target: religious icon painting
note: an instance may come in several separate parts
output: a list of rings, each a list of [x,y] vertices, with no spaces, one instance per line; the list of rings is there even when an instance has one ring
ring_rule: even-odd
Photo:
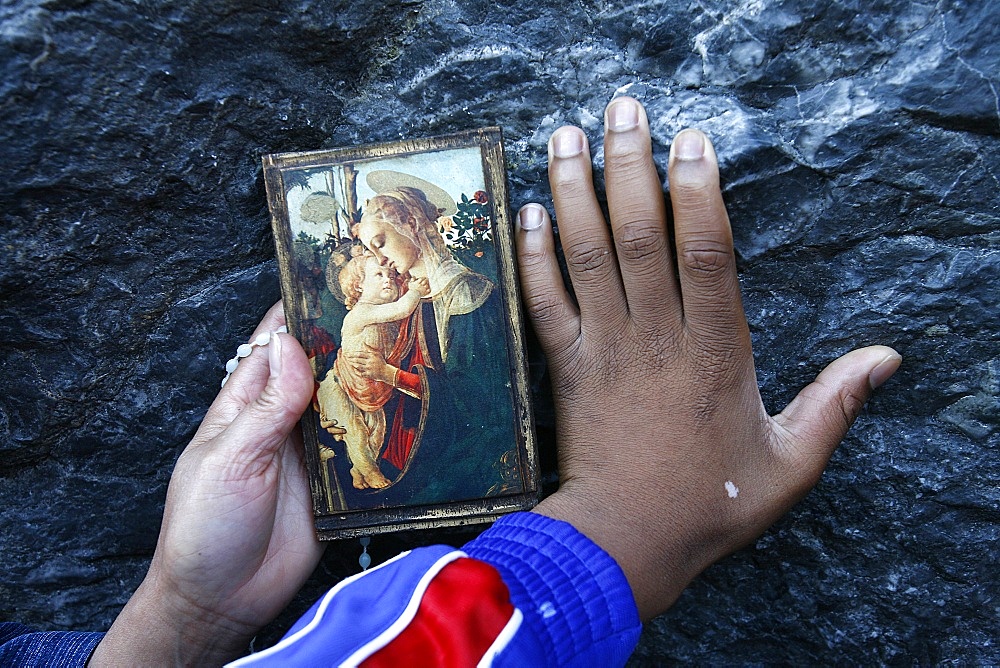
[[[538,501],[538,464],[528,392],[523,329],[513,253],[513,231],[508,208],[501,133],[496,127],[448,136],[318,152],[266,155],[263,164],[289,330],[302,344],[315,371],[315,395],[302,423],[318,535],[324,539],[487,521],[508,512],[530,508]]]

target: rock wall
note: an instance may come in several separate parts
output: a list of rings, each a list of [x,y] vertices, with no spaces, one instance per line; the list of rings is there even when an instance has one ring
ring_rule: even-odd
[[[2,254],[0,261],[0,616],[48,628],[105,629],[140,580],[153,550],[169,470],[216,391],[223,364],[279,293],[259,159],[262,153],[325,148],[500,124],[505,130],[513,204],[548,199],[544,142],[560,123],[577,123],[598,143],[604,106],[616,92],[637,96],[649,108],[657,159],[665,165],[670,136],[694,124],[712,135],[721,159],[762,392],[769,409],[777,411],[829,360],[853,347],[879,342],[895,346],[906,358],[899,374],[879,391],[837,453],[817,489],[755,544],[705,572],[669,612],[648,625],[633,663],[997,663],[1000,400],[1000,156],[1000,7],[987,1],[715,0],[640,3],[539,0],[505,8],[486,1],[278,2],[11,0],[0,6],[0,183]],[[356,569],[357,545],[336,543],[300,598],[260,639],[268,643],[328,584]],[[377,560],[414,541],[467,539],[468,532],[377,539],[371,549]],[[536,397],[543,444],[551,462],[552,407],[541,390]]]

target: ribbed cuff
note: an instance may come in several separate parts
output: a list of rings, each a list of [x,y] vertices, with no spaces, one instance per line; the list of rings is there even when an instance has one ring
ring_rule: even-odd
[[[642,629],[633,595],[623,572],[611,556],[570,524],[534,513],[516,513],[504,517],[463,548],[466,553],[496,567],[510,591],[512,603],[524,614],[526,627],[536,636],[550,666],[571,665],[615,666],[624,664],[636,646]]]

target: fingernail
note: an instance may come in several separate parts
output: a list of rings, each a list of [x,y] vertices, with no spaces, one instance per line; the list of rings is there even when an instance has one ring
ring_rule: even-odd
[[[631,130],[637,127],[639,123],[639,114],[638,105],[636,101],[630,98],[621,98],[612,102],[608,107],[606,111],[606,126],[608,130],[615,132],[623,132]]]
[[[543,210],[541,206],[537,204],[528,204],[521,208],[518,217],[518,223],[520,228],[525,231],[531,231],[539,229],[543,223]]]
[[[687,129],[679,133],[674,139],[673,148],[674,157],[679,160],[692,161],[701,159],[704,155],[705,151],[705,143],[703,135],[699,132],[695,130]]]
[[[276,331],[270,338],[270,342],[268,352],[270,376],[274,377],[279,377],[281,370],[281,337]]]
[[[892,354],[887,357],[872,370],[869,375],[869,384],[872,389],[876,389],[885,383],[897,370],[901,364],[903,358],[898,354]]]
[[[574,128],[569,127],[558,129],[552,136],[550,141],[552,153],[554,157],[562,159],[571,158],[581,154],[584,150],[583,137],[582,132]]]

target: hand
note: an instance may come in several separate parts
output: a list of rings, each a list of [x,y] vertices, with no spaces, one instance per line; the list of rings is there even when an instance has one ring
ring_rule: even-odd
[[[584,134],[574,127],[559,128],[550,139],[549,175],[562,245],[576,297],[575,304],[562,283],[549,217],[540,205],[528,205],[520,211],[517,241],[524,296],[533,325],[550,364],[556,411],[561,486],[536,511],[569,522],[611,553],[625,571],[644,620],[666,611],[692,578],[713,562],[757,537],[812,487],[871,392],[897,369],[902,358],[889,347],[875,346],[854,351],[833,362],[780,413],[770,418],[762,404],[756,382],[749,332],[741,304],[730,227],[720,191],[716,155],[706,135],[689,129],[675,137],[668,166],[676,258],[668,241],[665,202],[653,162],[646,113],[636,101],[620,97],[606,111],[605,170],[610,227],[606,224],[594,193],[589,152]]]
[[[346,430],[338,424],[338,420],[336,416],[327,414],[327,404],[332,401],[328,394],[331,387],[335,387],[337,384],[334,371],[331,369],[324,379],[319,383],[313,403],[313,408],[318,414],[320,427],[324,429],[335,438],[339,438],[346,434]]]
[[[346,434],[346,429],[338,425],[338,420],[335,418],[330,418],[320,415],[320,426],[330,434],[335,437],[340,437]]]
[[[411,278],[408,285],[409,289],[414,290],[422,297],[427,297],[431,292],[429,281],[426,277],[418,277],[414,278]]]
[[[362,350],[349,353],[343,352],[344,360],[360,375],[364,378],[383,382],[392,386],[394,377],[395,367],[388,365],[379,353],[368,346]]]
[[[210,408],[195,437],[179,458],[169,485],[160,536],[148,574],[93,654],[92,665],[173,664],[219,665],[244,653],[252,636],[285,607],[318,563],[322,550],[312,525],[312,507],[297,424],[312,395],[313,377],[306,356],[292,336],[271,334],[271,343],[243,359]],[[280,302],[267,313],[254,335],[274,331],[285,322]]]

